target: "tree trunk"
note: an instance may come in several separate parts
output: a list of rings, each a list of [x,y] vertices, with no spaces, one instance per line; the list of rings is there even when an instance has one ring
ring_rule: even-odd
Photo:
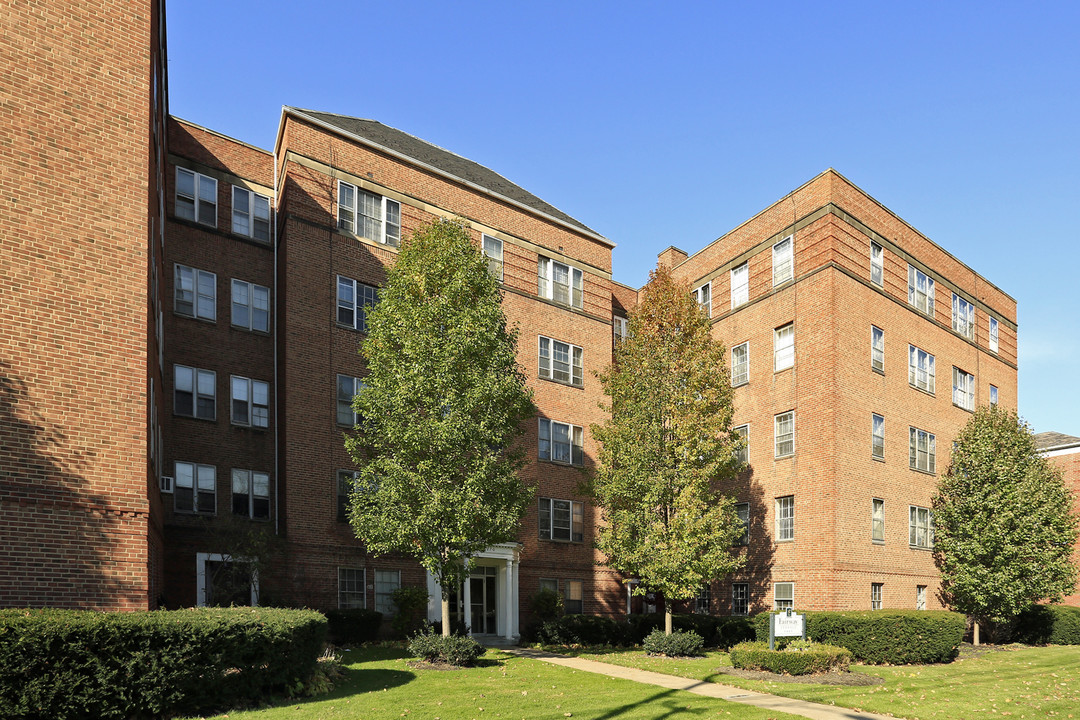
[[[444,595],[441,600],[442,630],[442,636],[449,637],[451,633],[450,611],[449,606],[449,599]]]
[[[975,620],[973,626],[973,645],[978,646],[980,645],[980,625],[978,621],[979,620]]]
[[[673,631],[673,617],[672,612],[669,605],[665,602],[665,634],[671,635]]]

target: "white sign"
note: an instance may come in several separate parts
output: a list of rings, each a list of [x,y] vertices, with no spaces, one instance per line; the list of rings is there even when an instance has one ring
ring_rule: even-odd
[[[804,633],[804,615],[796,614],[779,613],[773,616],[774,628],[774,636],[778,637],[799,636],[801,637]]]

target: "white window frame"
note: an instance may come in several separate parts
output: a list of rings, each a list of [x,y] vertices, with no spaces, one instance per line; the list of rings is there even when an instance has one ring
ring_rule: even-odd
[[[909,547],[923,549],[933,549],[934,544],[933,514],[931,509],[921,506],[909,505]]]
[[[711,308],[711,281],[698,287],[692,291],[693,297],[698,304],[704,311],[707,318],[711,319],[712,315]]]
[[[871,334],[871,366],[873,370],[884,374],[884,331],[879,327],[872,325]]]
[[[176,263],[174,267],[174,310],[176,314],[212,322],[216,322],[216,274],[211,272]]]
[[[541,255],[538,259],[538,295],[557,304],[578,309],[583,309],[583,270]],[[560,275],[565,276],[565,282],[561,282],[556,279]]]
[[[271,239],[271,205],[269,197],[240,186],[233,185],[232,200],[232,233],[262,242],[269,243]],[[238,198],[243,197],[246,204],[247,211],[239,209]]]
[[[342,567],[338,566],[338,609],[366,609],[366,568]],[[348,577],[352,574],[358,574],[358,578],[354,575]]]
[[[270,520],[270,478],[269,473],[243,469],[233,468],[231,472],[231,483],[232,511],[234,515],[239,515],[258,520]],[[245,512],[239,513],[236,506],[237,495],[243,495],[247,498]],[[265,513],[256,510],[256,505],[259,500],[265,500]],[[237,492],[238,486],[242,486],[245,491],[241,493]],[[265,492],[256,492],[261,486],[265,488]]]
[[[216,466],[183,461],[175,461],[174,466],[174,512],[188,514],[196,514],[215,515],[217,494],[216,489]],[[191,491],[189,496],[183,491]],[[190,504],[184,500],[190,500]]]
[[[620,316],[613,316],[612,321],[613,343],[616,344],[626,338],[629,334],[628,325],[628,319]]]
[[[735,460],[743,466],[748,465],[749,461],[749,424],[744,424],[733,427],[733,431],[741,437],[743,441],[742,446],[736,450]]]
[[[742,305],[747,303],[749,299],[749,281],[748,262],[744,262],[730,270],[730,278],[731,288],[730,292],[731,298],[731,309],[733,310]]]
[[[231,322],[232,326],[256,332],[268,333],[270,328],[270,288],[234,278],[231,282]],[[238,312],[243,316],[238,321]]]
[[[174,211],[176,217],[188,220],[216,228],[218,202],[217,193],[217,180],[206,175],[176,166],[176,177]],[[181,192],[181,176],[191,176],[192,193]]]
[[[871,611],[880,610],[883,608],[883,583],[871,583]]]
[[[265,429],[269,427],[269,382],[233,375],[230,380],[230,422],[235,425]],[[238,403],[242,403],[243,411],[243,418],[237,415]],[[265,402],[259,402],[260,397]]]
[[[884,500],[880,498],[872,498],[872,504],[871,523],[872,528],[871,537],[873,543],[884,543],[885,539],[885,523]]]
[[[538,539],[559,542],[580,543],[584,541],[584,506],[582,502],[556,498],[540,497],[538,501]],[[560,521],[565,519],[565,524]],[[555,527],[558,520],[559,526]]]
[[[246,564],[252,562],[250,558],[234,557],[228,554],[197,552],[196,557],[196,583],[197,599],[196,606],[205,608],[207,591],[209,584],[209,574],[206,566],[211,562],[226,563],[235,562],[241,564]],[[259,605],[260,589],[258,573],[253,572],[250,587],[249,605],[253,607]]]
[[[909,385],[933,395],[936,391],[935,370],[935,356],[920,348],[909,344]]]
[[[401,204],[397,201],[369,191],[339,179],[337,208],[338,218],[338,228],[360,237],[392,247],[399,247],[401,238]]]
[[[353,410],[352,405],[353,398],[357,395],[364,386],[363,378],[338,373],[336,377],[336,406],[335,421],[338,426],[355,427],[359,422],[359,415]],[[348,411],[352,418],[352,422],[348,423],[342,422],[343,414],[343,404],[346,400],[341,393],[347,383],[351,383],[352,393],[347,400]]]
[[[999,390],[997,386],[991,384],[989,387],[990,398],[989,399],[989,404],[992,406],[997,406],[999,399]]]
[[[884,434],[884,417],[876,413],[872,413],[872,458],[884,460],[884,445],[885,441]]]
[[[735,503],[735,508],[737,516],[743,528],[743,533],[735,540],[735,545],[740,546],[748,546],[750,539],[750,502]]]
[[[953,404],[965,410],[973,412],[975,409],[975,376],[957,367],[953,366],[952,371],[952,378],[953,382],[952,393],[952,398]]]
[[[342,521],[348,521],[348,514],[349,496],[357,490],[360,472],[351,470],[338,470],[336,474],[336,498],[337,520]]]
[[[927,585],[917,585],[916,590],[916,610],[927,610],[927,601],[926,597]]]
[[[989,347],[990,351],[996,354],[999,352],[999,323],[998,319],[992,316],[989,316]]]
[[[786,542],[794,540],[794,532],[795,504],[794,495],[788,495],[775,498],[775,504],[776,542]]]
[[[732,616],[745,616],[749,614],[749,583],[732,583],[731,610]]]
[[[386,616],[396,615],[396,608],[392,598],[393,592],[401,587],[401,570],[374,569],[374,584],[375,610]]]
[[[908,278],[909,282],[908,289],[908,303],[927,316],[934,317],[935,284],[933,279],[909,263]]]
[[[870,275],[871,283],[879,287],[883,287],[883,276],[884,254],[883,247],[878,243],[871,241],[870,246],[870,266],[871,270]]]
[[[779,372],[794,366],[795,362],[794,324],[793,322],[774,329],[774,372]]]
[[[694,610],[695,614],[709,614],[711,607],[711,583],[706,582],[701,585],[695,598],[695,605]]]
[[[965,337],[974,340],[976,324],[975,305],[954,292],[952,296],[952,329]]]
[[[774,582],[774,611],[794,608],[794,582]],[[780,592],[783,588],[783,593]]]
[[[909,430],[909,469],[932,474],[936,473],[936,435],[910,425]]]
[[[731,382],[733,387],[738,387],[748,384],[749,380],[749,343],[747,341],[733,347],[731,351],[732,355],[731,368]]]
[[[772,249],[773,269],[773,286],[776,287],[792,280],[794,267],[793,258],[793,236],[789,235],[775,244]]]
[[[335,320],[339,326],[348,327],[361,332],[367,333],[367,309],[374,306],[378,301],[378,288],[338,274],[336,285],[337,300]]]
[[[496,278],[498,282],[502,283],[504,279],[504,252],[503,240],[486,234],[482,234],[481,243],[482,253],[486,260],[490,273]]]
[[[538,377],[562,384],[578,387],[583,387],[583,348],[544,336],[538,336]],[[559,365],[566,365],[566,380],[556,376],[564,374],[564,371],[556,367],[556,353],[564,353],[568,359],[566,363],[559,362]]]
[[[794,440],[794,410],[774,415],[774,458],[778,459],[793,456],[795,453]]]
[[[174,415],[212,421],[216,419],[216,372],[182,365],[174,364],[174,376],[173,383],[174,387],[173,410]],[[192,398],[191,403],[192,413],[183,413],[178,410],[177,395],[181,393],[190,393]],[[191,390],[181,390],[180,376],[182,371],[189,371]],[[200,413],[199,403],[200,399],[210,402],[211,412],[208,416]],[[205,388],[204,381],[210,384],[211,393],[204,392]]]
[[[583,427],[544,418],[538,418],[538,459],[558,464],[584,466],[583,435]],[[565,442],[560,438],[565,437]]]

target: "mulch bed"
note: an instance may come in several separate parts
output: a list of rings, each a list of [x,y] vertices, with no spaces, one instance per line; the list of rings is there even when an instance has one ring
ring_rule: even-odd
[[[729,675],[745,679],[784,683],[833,685],[846,686],[869,686],[881,684],[885,682],[882,678],[861,673],[842,672],[809,674],[796,676],[777,674],[765,671],[746,670],[728,667],[715,668],[717,673]]]

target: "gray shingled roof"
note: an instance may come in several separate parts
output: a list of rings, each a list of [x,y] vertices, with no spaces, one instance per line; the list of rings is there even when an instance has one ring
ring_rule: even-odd
[[[306,116],[379,146],[403,155],[448,174],[466,181],[495,194],[508,198],[539,212],[552,217],[602,239],[600,234],[486,167],[404,132],[375,121],[336,114],[288,107],[287,111]]]
[[[1080,438],[1052,431],[1034,434],[1036,445],[1039,450],[1045,450],[1053,448],[1076,446],[1080,446]]]

